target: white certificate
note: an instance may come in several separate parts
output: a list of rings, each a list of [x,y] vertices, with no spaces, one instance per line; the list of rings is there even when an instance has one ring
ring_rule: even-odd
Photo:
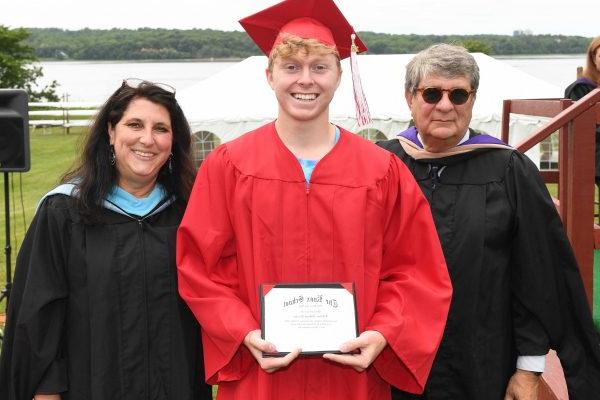
[[[302,355],[312,355],[328,353],[339,353],[339,346],[348,340],[355,339],[358,334],[354,287],[353,283],[317,283],[313,284],[263,284],[260,289],[261,311],[261,326],[263,339],[274,344],[277,349],[277,353],[264,353],[263,356],[282,356],[297,348],[302,348]]]

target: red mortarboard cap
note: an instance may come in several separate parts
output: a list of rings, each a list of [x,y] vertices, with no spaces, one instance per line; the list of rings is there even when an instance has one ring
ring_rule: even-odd
[[[332,0],[286,0],[239,21],[249,35],[263,52],[268,56],[274,46],[284,40],[286,36],[291,35],[307,39],[315,39],[326,45],[336,47],[341,59],[349,57],[351,52],[351,34],[355,33],[352,27]],[[355,41],[359,53],[368,49],[357,35]]]

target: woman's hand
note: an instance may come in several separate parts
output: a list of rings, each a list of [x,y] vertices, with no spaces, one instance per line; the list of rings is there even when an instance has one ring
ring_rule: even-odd
[[[357,338],[347,342],[340,346],[340,352],[349,353],[356,350],[360,350],[360,354],[324,354],[323,358],[342,364],[353,367],[357,371],[361,372],[368,368],[388,343],[385,338],[379,331],[365,331]]]
[[[273,357],[265,358],[262,356],[262,352],[276,352],[277,350],[273,344],[262,339],[260,330],[255,330],[249,332],[244,339],[243,343],[250,351],[263,370],[268,373],[272,373],[281,368],[287,367],[293,360],[297,358],[301,351],[300,349],[296,349],[283,357]]]

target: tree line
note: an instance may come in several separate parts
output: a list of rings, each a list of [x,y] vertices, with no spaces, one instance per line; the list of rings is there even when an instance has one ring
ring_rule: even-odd
[[[47,59],[106,60],[181,59],[213,59],[242,58],[262,53],[244,32],[203,29],[181,30],[143,28],[134,30],[126,29],[95,30],[87,29],[72,31],[52,28],[30,28],[29,46],[34,47],[37,57]],[[442,42],[460,44],[472,51],[477,51],[492,55],[550,54],[584,54],[591,38],[576,36],[516,34],[512,36],[508,35],[403,35],[368,32],[359,32],[360,37],[368,44],[370,54],[416,53],[432,44]]]
[[[36,88],[36,83],[37,79],[43,76],[42,66],[34,64],[38,61],[35,50],[32,46],[26,43],[30,36],[30,32],[24,28],[10,29],[6,26],[0,25],[0,88],[17,88],[26,90],[28,92],[30,101],[58,101],[59,99],[55,92],[59,82],[54,81],[42,88]]]

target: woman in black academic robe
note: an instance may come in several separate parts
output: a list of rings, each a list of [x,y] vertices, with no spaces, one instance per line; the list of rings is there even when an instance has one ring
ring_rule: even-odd
[[[0,398],[8,400],[84,399],[113,400],[157,399],[165,400],[207,400],[212,398],[210,387],[204,383],[200,328],[195,318],[178,294],[175,258],[175,237],[193,181],[194,173],[190,158],[190,132],[184,116],[175,99],[174,92],[164,85],[127,80],[109,99],[101,110],[86,142],[81,164],[65,176],[63,184],[51,192],[42,200],[19,253],[0,363]]]

